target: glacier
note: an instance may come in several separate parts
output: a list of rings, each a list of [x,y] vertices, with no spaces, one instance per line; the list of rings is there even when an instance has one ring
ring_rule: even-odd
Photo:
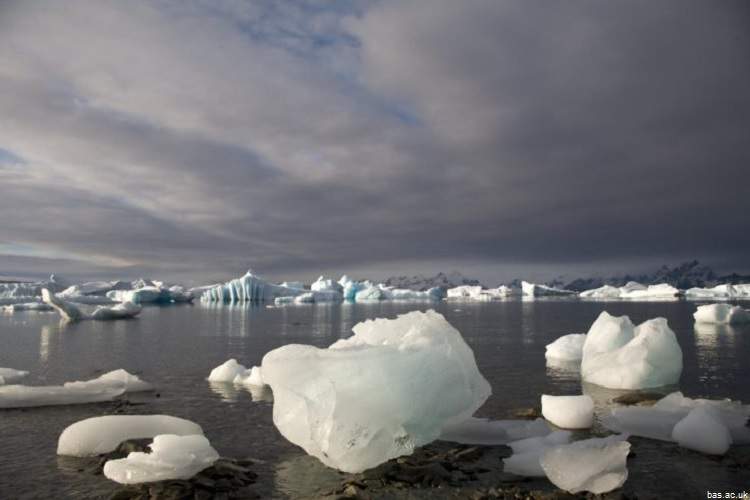
[[[415,448],[438,438],[445,427],[465,421],[481,406],[491,393],[491,388],[477,368],[473,353],[456,330],[439,313],[414,311],[391,319],[368,320],[353,326],[353,337],[337,341],[326,349],[305,345],[287,345],[265,354],[261,367],[263,381],[272,388],[274,396],[273,421],[283,436],[329,466],[347,472],[361,472],[395,457],[411,454]]]
[[[60,435],[58,441],[57,454],[66,456],[83,457],[100,455],[114,451],[125,440],[152,438],[161,434],[186,435],[203,435],[203,430],[199,425],[191,421],[167,415],[109,415],[89,418],[74,423],[67,427]]]
[[[663,317],[646,321],[636,328],[627,316],[614,317],[603,311],[588,331],[584,344],[581,371],[581,380],[612,389],[644,389],[670,385],[678,382],[682,369],[682,351],[674,334]]]

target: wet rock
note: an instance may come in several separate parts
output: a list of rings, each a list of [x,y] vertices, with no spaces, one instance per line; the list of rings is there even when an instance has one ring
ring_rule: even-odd
[[[531,420],[542,417],[541,408],[531,407],[529,408],[524,408],[518,409],[512,412],[512,417],[517,418],[529,419]]]
[[[630,392],[614,398],[613,397],[612,402],[624,405],[653,406],[658,400],[664,398],[663,394],[652,392]]]

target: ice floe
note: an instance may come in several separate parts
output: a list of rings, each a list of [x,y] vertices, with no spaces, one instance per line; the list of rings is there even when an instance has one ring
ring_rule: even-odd
[[[231,383],[240,385],[261,387],[265,385],[262,376],[260,367],[254,366],[250,369],[239,363],[234,359],[230,359],[221,365],[213,369],[209,375],[208,381],[214,383]]]
[[[131,439],[139,439],[152,438],[160,434],[187,435],[203,435],[203,430],[199,425],[191,421],[167,415],[107,415],[109,416],[94,417],[79,421],[67,427],[61,434],[58,440],[57,455],[81,457],[98,455],[114,451],[121,442]]]
[[[90,314],[85,312],[75,304],[71,302],[63,300],[51,292],[47,289],[42,289],[42,295],[43,301],[57,311],[65,320],[72,321],[77,321],[89,319],[98,320],[110,320],[131,318],[137,316],[141,311],[141,306],[130,302],[126,302],[110,306],[99,306]]]
[[[672,439],[677,442],[680,446],[707,454],[722,455],[727,452],[733,441],[730,431],[722,420],[721,416],[716,409],[709,405],[703,405],[694,408],[681,420],[674,426],[672,433]]]
[[[0,386],[0,408],[17,408],[90,403],[108,401],[112,400],[127,392],[136,392],[152,390],[153,386],[124,370],[115,370],[92,380],[84,381],[67,382],[60,386],[42,386],[4,385]]]
[[[694,318],[697,323],[721,324],[733,324],[746,323],[750,322],[750,311],[739,306],[735,306],[723,304],[713,304],[698,306],[697,311],[693,314]]]
[[[189,479],[218,460],[219,456],[206,437],[202,435],[195,435],[181,436],[170,434],[156,435],[150,445],[151,453],[137,452],[131,452],[126,458],[107,461],[104,466],[104,475],[109,479],[122,484],[134,484],[167,480]]]
[[[558,487],[571,493],[588,492],[596,494],[602,494],[621,487],[628,478],[627,457],[630,451],[630,444],[626,440],[628,435],[616,435],[605,438],[593,438],[574,442],[570,444],[555,446],[545,450],[540,460],[541,467],[549,480]]]
[[[513,455],[503,459],[503,471],[521,476],[538,477],[544,477],[545,473],[541,465],[540,460],[545,451],[553,447],[570,442],[572,434],[570,431],[556,431],[543,436],[526,438],[509,443],[513,451]]]
[[[671,299],[680,295],[680,290],[666,283],[662,283],[662,284],[650,285],[644,288],[633,286],[626,288],[622,287],[620,297],[626,299]]]
[[[348,472],[359,472],[398,456],[411,454],[416,447],[438,439],[444,427],[465,421],[483,404],[491,392],[490,386],[478,371],[473,353],[456,330],[439,313],[414,311],[392,320],[385,319],[369,320],[353,326],[353,337],[335,342],[327,350],[305,345],[287,345],[267,353],[261,366],[263,381],[272,388],[274,396],[273,420],[282,435],[327,465]]]
[[[591,427],[593,423],[594,411],[594,403],[591,397],[586,395],[568,396],[563,396],[541,395],[542,414],[546,420],[558,427],[566,429],[586,429]]]
[[[513,288],[502,285],[497,288],[486,289],[478,285],[464,285],[452,288],[446,290],[446,297],[449,299],[454,299],[478,301],[492,301],[521,295],[521,290],[517,288]]]
[[[643,389],[671,385],[678,381],[682,371],[682,351],[674,334],[664,318],[657,318],[644,322],[636,328],[627,316],[614,317],[603,311],[591,327],[584,342],[581,369],[582,380],[612,389]]]
[[[11,314],[20,311],[35,311],[46,312],[55,310],[51,306],[45,303],[41,302],[25,302],[21,303],[13,304],[10,305],[0,306],[2,308],[3,312]]]

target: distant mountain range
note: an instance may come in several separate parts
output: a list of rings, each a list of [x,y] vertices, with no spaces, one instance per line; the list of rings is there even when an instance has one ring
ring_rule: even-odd
[[[723,275],[718,275],[708,266],[700,264],[698,260],[691,260],[680,264],[674,267],[664,265],[651,274],[631,274],[609,277],[580,278],[564,284],[557,281],[556,285],[570,290],[581,291],[600,287],[604,285],[621,286],[630,281],[635,281],[647,285],[651,284],[666,283],[680,289],[688,289],[694,287],[711,287],[718,284],[731,283],[750,283],[750,275],[742,275],[735,273]]]
[[[419,274],[412,276],[403,276],[389,277],[382,282],[386,285],[400,288],[416,290],[427,290],[434,287],[448,288],[452,288],[463,285],[482,285],[478,280],[467,278],[457,271],[453,271],[449,273],[440,272],[434,276],[429,277]]]
[[[737,273],[718,275],[708,266],[700,264],[698,260],[691,260],[680,264],[674,267],[664,265],[652,273],[618,275],[620,276],[580,278],[570,281],[559,278],[543,283],[549,286],[577,291],[581,291],[597,288],[604,285],[621,286],[632,280],[647,285],[652,284],[667,283],[679,289],[688,289],[694,287],[711,287],[718,284],[731,283],[750,283],[750,275],[742,275]],[[386,285],[417,290],[426,290],[433,287],[451,288],[462,285],[482,285],[479,280],[467,278],[459,272],[455,271],[446,274],[441,272],[429,278],[423,275],[389,277],[384,281]],[[522,279],[515,279],[506,285],[520,288]]]

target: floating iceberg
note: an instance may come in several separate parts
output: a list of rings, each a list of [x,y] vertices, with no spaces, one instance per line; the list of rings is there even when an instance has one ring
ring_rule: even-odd
[[[604,285],[604,286],[594,289],[587,290],[580,292],[579,296],[583,298],[593,298],[597,299],[608,298],[620,298],[622,292],[620,288],[608,285]]]
[[[67,427],[59,437],[57,451],[58,455],[81,457],[93,456],[113,452],[121,442],[132,439],[153,438],[159,434],[188,435],[202,435],[204,430],[197,424],[185,419],[164,415],[114,415],[112,416],[92,417],[75,423]]]
[[[5,313],[11,314],[20,311],[40,311],[45,312],[54,310],[51,306],[45,303],[41,302],[24,302],[10,305],[0,306]]]
[[[117,302],[140,304],[160,304],[189,302],[193,298],[192,293],[179,286],[175,286],[168,288],[149,285],[131,290],[115,290],[107,292],[106,296],[110,299]]]
[[[4,368],[0,367],[0,385],[11,384],[29,375],[29,371],[18,370],[10,368]]]
[[[242,278],[235,279],[223,284],[205,291],[201,297],[201,300],[211,302],[253,302],[272,301],[278,297],[284,297],[297,296],[305,291],[301,289],[288,287],[269,283],[259,278],[248,271]]]
[[[691,288],[685,291],[686,298],[699,300],[703,299],[722,300],[727,300],[746,297],[744,292],[747,285],[720,284],[711,288],[701,288],[697,287]]]
[[[665,318],[658,318],[647,321],[635,328],[628,316],[614,317],[603,311],[591,327],[584,342],[581,369],[582,380],[612,389],[646,389],[674,384],[678,381],[682,371],[682,352],[675,335],[669,328]]]
[[[340,283],[335,281],[332,279],[321,276],[315,281],[311,284],[310,289],[312,291],[334,291],[339,293],[343,293],[343,287]]]
[[[100,320],[104,320],[125,319],[137,316],[141,311],[141,306],[127,302],[111,306],[98,306],[91,315],[84,312],[77,306],[73,303],[61,299],[47,289],[42,289],[42,295],[43,301],[54,309],[65,319],[69,321],[76,321],[89,319]]]
[[[583,346],[586,340],[586,334],[569,334],[558,338],[553,342],[547,345],[545,355],[546,359],[565,361],[580,361],[583,356]]]
[[[661,399],[652,407],[624,407],[612,409],[610,414],[602,418],[602,423],[611,430],[649,438],[667,441],[675,441],[673,431],[678,423],[689,415],[692,410],[702,407],[707,407],[715,411],[714,415],[726,426],[732,438],[732,442],[738,444],[750,444],[750,429],[746,426],[750,413],[750,406],[729,400],[717,400],[695,399],[684,397],[681,392],[674,392]],[[695,420],[691,424],[684,427],[695,429]],[[709,429],[715,428],[712,424]]]
[[[586,395],[574,396],[561,396],[541,395],[542,414],[546,420],[558,427],[566,429],[586,429],[591,427],[593,423],[594,411],[594,403],[591,397]]]
[[[256,386],[261,387],[265,385],[261,374],[261,370],[257,365],[248,370],[244,365],[240,364],[234,359],[230,359],[221,365],[213,369],[209,375],[208,381],[215,383],[231,383],[249,386]]]
[[[258,388],[265,387],[265,383],[262,376],[262,372],[260,367],[254,366],[251,369],[247,370],[243,373],[236,376],[232,383],[236,384],[243,385],[247,387],[253,387]]]
[[[717,410],[709,405],[703,405],[690,410],[687,416],[678,422],[674,427],[672,433],[672,439],[677,442],[680,446],[707,454],[722,455],[727,452],[733,442],[731,434]]]
[[[567,443],[569,443],[572,433],[569,431],[555,431],[545,436],[528,438],[509,443],[513,451],[513,455],[503,459],[504,468],[504,472],[510,473],[522,476],[537,477],[544,477],[545,473],[541,465],[540,460],[543,454],[552,447]]]
[[[575,442],[570,444],[553,447],[545,451],[540,460],[541,466],[548,479],[556,486],[571,493],[576,493],[585,491],[597,494],[605,493],[621,487],[625,482],[628,476],[627,463],[627,457],[630,451],[630,443],[623,440],[628,438],[622,435],[603,438],[594,438]]]
[[[0,386],[0,408],[17,408],[90,403],[97,402],[110,401],[127,392],[136,392],[152,390],[152,386],[124,370],[115,370],[92,380],[84,381],[67,382],[61,386],[36,386],[10,385]]]
[[[512,288],[502,285],[497,288],[485,289],[481,286],[465,285],[446,290],[446,297],[450,299],[458,299],[478,301],[488,301],[497,300],[513,296],[521,296],[521,290],[516,288]]]
[[[632,286],[628,288],[625,287],[621,288],[621,298],[628,299],[658,299],[673,298],[680,295],[680,291],[676,288],[663,282],[662,284],[650,285],[644,289],[639,287]]]
[[[370,285],[360,289],[356,294],[354,299],[358,302],[366,302],[383,300],[387,298],[385,290],[377,286]]]
[[[439,313],[414,311],[392,320],[382,319],[370,320],[354,325],[352,338],[337,341],[326,350],[304,345],[287,345],[267,353],[261,366],[263,381],[272,388],[274,396],[273,420],[282,435],[327,465],[348,472],[360,472],[396,457],[411,454],[416,447],[437,439],[444,428],[465,421],[480,407],[491,393],[490,386],[478,371],[473,353],[456,330]]]
[[[530,297],[555,296],[570,296],[577,295],[576,292],[568,290],[547,286],[548,285],[535,284],[524,281],[522,281],[522,295]]]
[[[134,484],[167,480],[189,479],[204,469],[212,466],[220,456],[203,435],[195,435],[181,436],[169,434],[155,436],[151,446],[151,453],[133,452],[123,459],[111,460],[104,464],[104,475],[109,479],[122,484]]]
[[[731,324],[746,323],[750,322],[750,311],[737,306],[732,306],[728,304],[712,304],[708,305],[698,306],[697,310],[693,315],[696,323],[725,324]]]
[[[551,431],[544,419],[526,420],[492,420],[472,417],[462,422],[444,427],[439,439],[465,444],[480,445],[495,445],[506,444],[513,441],[535,437],[542,437],[548,435]]]
[[[68,299],[72,300],[75,297],[90,295],[99,296],[105,296],[109,292],[115,290],[127,290],[131,288],[131,284],[123,281],[99,281],[95,282],[89,282],[73,285],[60,292],[59,296],[64,299]]]

